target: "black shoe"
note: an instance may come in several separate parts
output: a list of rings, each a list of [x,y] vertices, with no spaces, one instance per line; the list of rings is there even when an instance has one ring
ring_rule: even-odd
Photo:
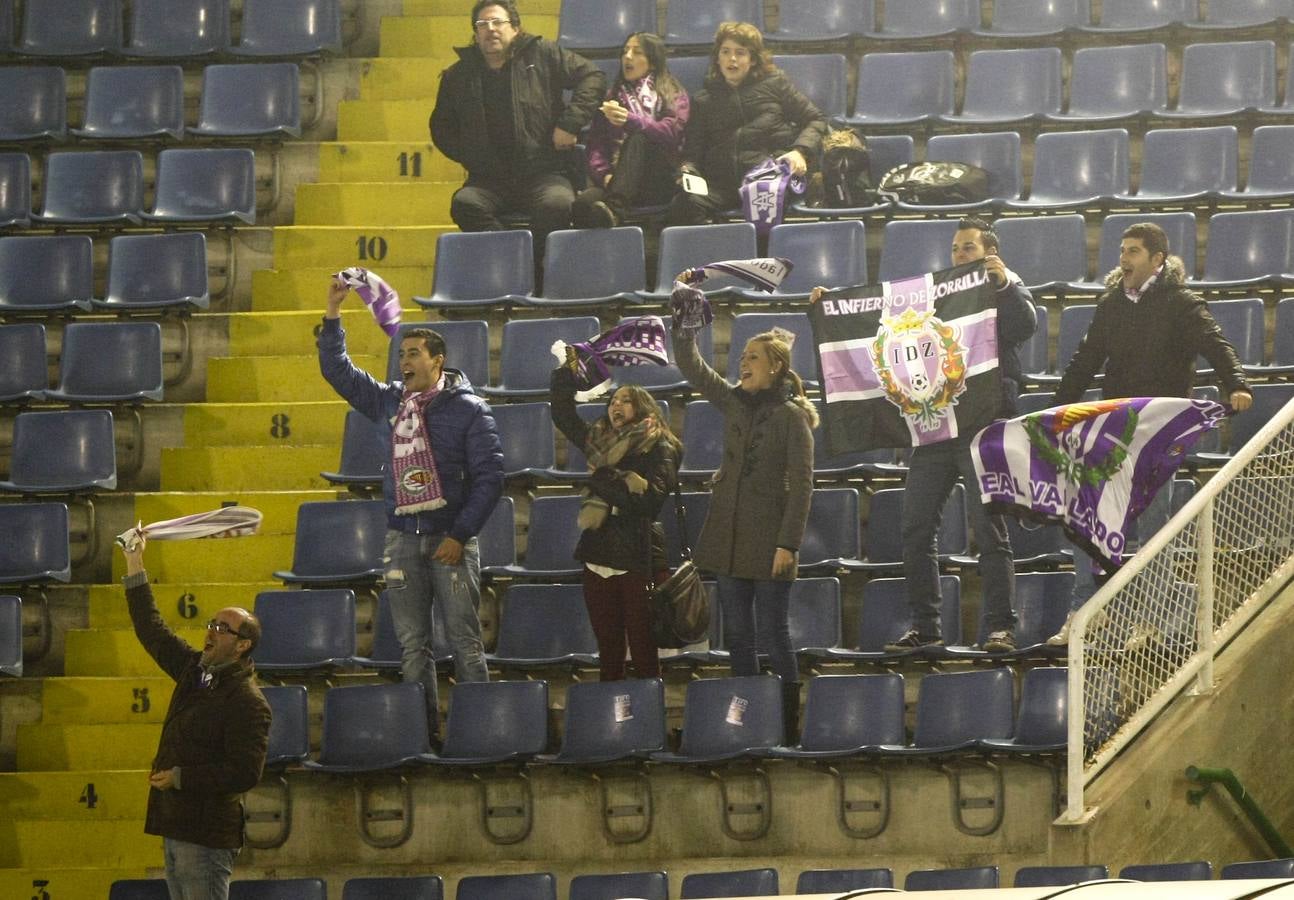
[[[1013,632],[1009,630],[1000,630],[989,633],[982,646],[983,651],[994,653],[1009,652],[1016,650],[1016,645]]]
[[[610,229],[619,226],[619,218],[610,205],[603,201],[599,201],[592,204],[589,210],[589,227]]]
[[[939,637],[920,634],[916,629],[911,629],[895,641],[884,644],[884,649],[888,652],[898,652],[922,649],[928,647],[943,647],[944,641]]]

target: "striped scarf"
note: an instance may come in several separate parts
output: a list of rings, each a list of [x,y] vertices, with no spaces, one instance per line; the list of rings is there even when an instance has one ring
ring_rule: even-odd
[[[426,429],[423,411],[439,392],[439,386],[421,393],[406,393],[393,424],[392,437],[392,470],[395,492],[394,503],[396,515],[409,515],[442,507],[446,504],[432,449],[430,436]]]

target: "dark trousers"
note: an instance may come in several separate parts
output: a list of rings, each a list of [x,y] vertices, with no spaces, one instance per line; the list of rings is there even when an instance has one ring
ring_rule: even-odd
[[[659,655],[651,634],[651,607],[647,595],[646,579],[642,574],[632,572],[605,578],[585,568],[583,574],[584,598],[599,650],[600,664],[600,679],[604,681],[621,680],[626,677],[626,640],[637,675],[642,678],[656,677],[660,675]],[[658,582],[668,577],[668,572],[657,573]]]
[[[464,232],[501,230],[505,227],[498,217],[509,213],[527,215],[534,240],[534,257],[537,276],[542,270],[543,252],[547,235],[553,231],[569,227],[574,190],[568,178],[561,173],[543,173],[531,177],[522,182],[504,182],[471,178],[454,195],[451,202],[451,215],[456,225]]]
[[[718,188],[712,183],[707,182],[709,193],[705,196],[688,193],[680,188],[671,201],[666,216],[666,226],[706,224],[721,220],[724,213],[740,206],[740,197],[736,188],[730,190]]]
[[[669,202],[674,189],[675,168],[664,149],[658,144],[651,142],[642,132],[633,132],[622,142],[609,187],[591,186],[576,196],[576,206],[589,206],[604,199],[621,217],[632,206],[665,204]]]

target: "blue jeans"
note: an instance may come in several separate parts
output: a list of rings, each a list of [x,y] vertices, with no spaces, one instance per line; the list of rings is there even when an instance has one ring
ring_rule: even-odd
[[[437,681],[433,647],[434,603],[439,600],[446,641],[453,654],[456,681],[488,681],[478,613],[480,594],[479,552],[477,540],[473,538],[464,544],[460,563],[452,566],[437,562],[432,557],[445,535],[413,534],[390,529],[386,533],[384,552],[385,580],[396,635],[402,649],[401,671],[403,680],[421,683],[425,688],[430,730],[434,735],[438,724]]]
[[[1170,479],[1161,488],[1135,521],[1137,545],[1144,544],[1165,525],[1171,516],[1172,480]],[[1076,611],[1088,600],[1107,579],[1104,574],[1098,575],[1093,572],[1093,562],[1086,552],[1071,542],[1075,568],[1074,588],[1070,606],[1071,612]],[[1134,542],[1129,540],[1129,548]]]
[[[730,654],[730,667],[732,676],[749,676],[759,674],[758,651],[762,650],[769,655],[773,671],[780,676],[784,685],[799,682],[796,656],[792,649],[789,628],[789,599],[792,582],[781,580],[756,580],[717,576],[717,593],[721,609],[725,645]]]
[[[228,887],[234,861],[239,851],[235,849],[218,849],[165,837],[163,842],[166,879],[171,900],[227,900],[229,891]]]
[[[1016,622],[1014,607],[1014,563],[1006,523],[1001,515],[990,515],[979,499],[979,491],[970,450],[970,435],[914,448],[911,455],[902,506],[902,560],[908,600],[914,626],[923,637],[943,637],[940,620],[941,602],[937,540],[942,513],[959,477],[966,484],[969,519],[978,549],[985,631],[1014,630]],[[952,634],[948,640],[956,642],[961,636]]]

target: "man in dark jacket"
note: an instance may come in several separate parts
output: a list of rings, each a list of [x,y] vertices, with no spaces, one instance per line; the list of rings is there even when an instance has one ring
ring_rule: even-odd
[[[342,398],[381,428],[392,453],[382,482],[389,520],[384,549],[385,583],[397,636],[402,649],[402,678],[425,686],[430,732],[434,736],[438,725],[437,681],[432,646],[433,601],[439,601],[447,640],[454,653],[455,678],[460,682],[488,680],[478,614],[480,592],[479,551],[476,538],[503,492],[503,455],[492,411],[461,371],[445,367],[445,340],[431,329],[416,329],[405,334],[398,351],[403,380],[385,384],[353,365],[347,353],[339,309],[350,288],[334,279],[329,292],[327,310],[317,342],[322,375]]]
[[[572,171],[571,157],[580,131],[589,124],[605,93],[605,76],[592,63],[552,42],[524,32],[514,0],[476,0],[471,11],[475,44],[457,49],[459,60],[443,72],[429,128],[436,148],[468,170],[467,182],[453,196],[450,215],[462,231],[501,230],[500,215],[514,211],[528,215],[535,242],[535,261],[538,269],[547,233],[569,226],[574,189],[566,173]],[[572,91],[569,101],[563,100],[563,90]]]
[[[1195,374],[1195,358],[1200,354],[1210,363],[1232,408],[1238,413],[1249,408],[1253,401],[1238,358],[1209,311],[1205,301],[1186,286],[1187,274],[1181,259],[1170,255],[1166,233],[1154,223],[1137,223],[1124,230],[1121,241],[1119,266],[1108,274],[1089,329],[1067,365],[1055,395],[1056,405],[1076,403],[1104,366],[1103,397],[1107,399],[1131,397],[1191,397]],[[1142,543],[1155,534],[1170,518],[1172,480],[1167,482],[1137,519],[1137,530]],[[1096,592],[1097,585],[1087,555],[1075,546],[1076,577],[1070,616]],[[1069,619],[1049,643],[1062,646],[1068,642]]]
[[[226,900],[233,862],[243,841],[243,814],[241,796],[259,782],[267,752],[271,711],[255,681],[251,655],[260,637],[260,622],[244,609],[232,607],[219,610],[208,624],[203,650],[194,650],[165,624],[156,608],[142,560],[144,539],[123,549],[128,573],[124,580],[129,610],[137,639],[159,666],[176,682],[151,770],[145,832],[163,837],[166,877],[171,897],[198,900]]]

